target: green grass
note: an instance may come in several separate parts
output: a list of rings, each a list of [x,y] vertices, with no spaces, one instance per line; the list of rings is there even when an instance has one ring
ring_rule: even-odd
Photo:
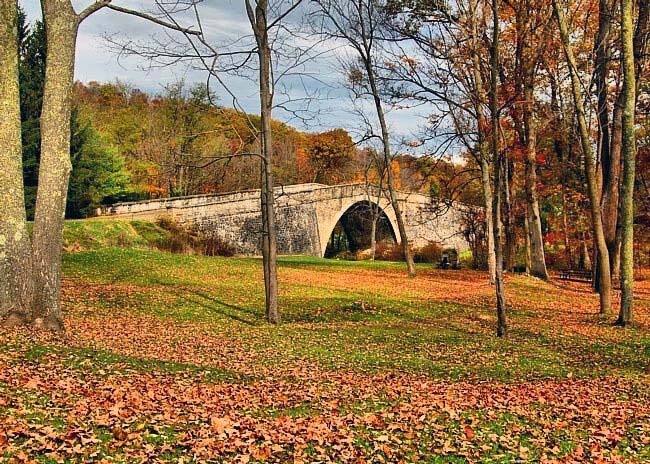
[[[71,334],[71,342],[23,335],[0,342],[8,370],[27,365],[34,372],[46,372],[53,366],[75,378],[97,383],[102,380],[122,382],[143,373],[159,378],[172,377],[182,383],[211,383],[225,391],[260,387],[270,398],[278,383],[300,389],[312,370],[323,390],[334,390],[324,403],[318,395],[249,404],[240,413],[261,423],[288,420],[303,421],[335,412],[340,415],[389,417],[409,402],[416,391],[396,395],[373,373],[400,380],[403,372],[446,382],[468,381],[461,385],[482,385],[487,381],[511,384],[538,379],[588,378],[611,375],[631,382],[617,400],[650,400],[650,391],[643,380],[650,371],[650,335],[642,329],[618,331],[596,317],[586,316],[580,321],[596,331],[587,334],[565,330],[554,316],[558,299],[571,303],[576,294],[553,292],[553,285],[522,277],[508,278],[508,293],[528,302],[509,311],[511,331],[505,340],[494,336],[494,312],[489,301],[458,298],[466,283],[486,276],[469,274],[451,284],[455,272],[426,274],[430,266],[420,265],[421,275],[414,280],[403,277],[403,264],[386,262],[353,262],[304,257],[280,257],[280,301],[283,323],[276,327],[264,323],[264,292],[259,258],[227,258],[178,255],[152,250],[154,244],[165,237],[155,224],[142,222],[71,221],[66,224],[66,244],[78,243],[77,252],[64,254],[64,307]],[[390,432],[390,440],[414,441],[408,451],[426,456],[421,462],[467,462],[462,450],[457,449],[470,425],[476,438],[470,446],[481,447],[481,462],[518,462],[539,460],[550,448],[552,458],[567,458],[590,438],[589,425],[577,420],[561,430],[545,430],[556,418],[555,410],[541,400],[526,404],[526,410],[480,409],[476,404],[461,412],[434,407],[413,414],[424,417],[416,439],[398,428]],[[27,423],[51,426],[56,433],[66,433],[66,418],[50,407],[53,398],[23,386],[29,378],[0,383],[0,398],[5,395],[15,401],[0,408],[0,414],[26,414]],[[184,455],[183,438],[192,427],[207,425],[206,416],[191,423],[156,423],[144,413],[134,422],[120,424],[126,432],[138,430],[143,442],[160,450],[160,460],[174,462]],[[387,432],[359,422],[351,428],[354,442],[373,462],[397,460],[380,446]],[[643,423],[630,428],[616,446],[621,455],[643,460],[650,457]],[[164,340],[138,339],[138,331],[112,335],[111,317],[137,321],[153,320],[163,335],[171,335]],[[118,462],[127,460],[120,449],[114,447],[114,430],[97,426],[92,430],[100,442],[94,446],[98,456]],[[339,379],[327,377],[352,373],[359,379],[354,392],[372,391],[372,395],[350,394],[337,405]],[[215,354],[195,362],[183,349]],[[82,330],[93,324],[99,339],[84,339]],[[319,455],[314,443],[308,444],[306,454]],[[453,437],[455,449],[441,451]],[[366,379],[377,379],[378,384],[366,385]],[[536,441],[545,433],[545,446]],[[646,312],[646,300],[639,305]],[[194,337],[206,337],[194,344]],[[401,457],[409,463],[409,453]]]
[[[92,250],[110,247],[152,248],[163,242],[169,233],[152,222],[135,220],[131,221],[109,221],[97,219],[92,220],[72,220],[66,221],[64,232],[64,246],[68,249]]]
[[[86,348],[69,348],[58,346],[33,344],[15,362],[22,362],[26,361],[45,365],[53,360],[61,360],[66,367],[78,372],[86,374],[90,373],[104,375],[108,372],[126,374],[134,372],[139,373],[185,374],[200,377],[207,382],[221,382],[225,381],[242,382],[250,380],[248,377],[232,371],[210,367],[201,367],[191,364],[166,361],[151,358],[122,355],[105,350]]]
[[[631,336],[618,343],[579,336],[547,336],[518,328],[519,322],[530,325],[531,313],[526,310],[514,311],[509,315],[514,323],[510,337],[504,340],[494,337],[491,330],[474,330],[467,325],[468,319],[478,314],[491,318],[492,312],[489,307],[480,308],[453,303],[404,297],[397,298],[375,288],[333,289],[326,281],[290,282],[282,285],[280,302],[284,324],[277,328],[264,325],[260,259],[251,258],[220,258],[180,255],[138,249],[106,248],[86,252],[67,254],[64,259],[65,274],[81,282],[112,286],[110,291],[89,304],[105,311],[134,311],[176,321],[190,321],[207,323],[239,339],[256,351],[272,348],[282,358],[313,360],[329,368],[349,368],[371,372],[395,370],[427,374],[434,377],[495,379],[507,381],[523,378],[538,378],[600,375],[615,372],[632,374],[647,371],[650,336]],[[399,263],[334,261],[308,257],[280,258],[280,273],[291,271],[318,273],[319,278],[348,270],[363,270],[369,273],[401,269]],[[509,291],[531,292],[531,281],[518,279]],[[129,291],[121,294],[120,287],[128,285]],[[542,320],[534,323],[543,327],[549,324]]]

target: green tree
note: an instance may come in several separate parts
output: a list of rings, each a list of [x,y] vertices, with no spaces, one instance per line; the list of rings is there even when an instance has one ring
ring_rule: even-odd
[[[40,157],[40,116],[43,94],[45,70],[46,45],[44,25],[41,21],[36,21],[30,28],[25,22],[25,14],[19,14],[19,51],[20,55],[19,64],[20,99],[23,154],[23,175],[25,187],[25,200],[28,218],[33,219],[38,177],[38,168]]]
[[[125,168],[124,160],[113,147],[106,144],[89,122],[82,122],[78,115],[78,111],[74,108],[71,120],[71,159],[73,168],[69,185],[66,212],[66,218],[81,218],[89,216],[107,197],[115,197],[128,192],[130,185],[129,175]]]
[[[98,134],[89,122],[82,122],[78,111],[74,109],[71,115],[71,151],[72,171],[66,208],[66,218],[79,218],[88,216],[107,197],[119,196],[129,190],[129,177],[124,166],[124,160]],[[21,116],[23,153],[23,174],[25,186],[25,201],[28,219],[33,219],[36,198],[41,150],[40,117],[43,98],[47,45],[43,21],[35,21],[31,27],[26,25],[24,14],[20,14],[18,27],[20,59],[19,63]]]

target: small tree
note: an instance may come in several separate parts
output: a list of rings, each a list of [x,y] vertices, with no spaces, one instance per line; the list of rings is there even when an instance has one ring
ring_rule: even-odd
[[[312,167],[314,174],[312,181],[323,183],[338,183],[346,179],[353,162],[356,151],[356,146],[347,131],[343,129],[332,130],[308,136],[306,142],[306,154]]]
[[[495,257],[496,258],[495,281],[497,321],[497,336],[502,337],[507,334],[508,327],[506,315],[507,308],[503,272],[503,248],[501,230],[501,214],[503,173],[505,169],[505,159],[499,147],[499,116],[498,93],[499,51],[499,0],[492,0],[492,27],[490,63],[490,105],[491,127],[491,147],[493,158],[493,171],[494,180],[493,205],[492,211],[493,213]]]
[[[351,62],[346,64],[348,77],[356,95],[370,98],[374,107],[379,128],[379,133],[370,137],[380,139],[387,176],[386,184],[389,194],[391,205],[395,213],[399,231],[400,239],[406,262],[409,276],[416,276],[416,271],[400,203],[397,197],[395,176],[392,165],[393,157],[392,153],[390,135],[380,88],[380,69],[382,28],[386,21],[379,0],[316,0],[318,7],[317,16],[323,20],[319,24],[319,33],[331,40],[343,40],[352,51],[354,58]]]

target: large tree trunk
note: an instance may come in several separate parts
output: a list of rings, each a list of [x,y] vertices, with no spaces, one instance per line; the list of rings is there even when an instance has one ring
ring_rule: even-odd
[[[616,238],[620,177],[621,136],[620,101],[616,102],[612,119],[613,123],[610,128],[608,78],[611,59],[610,35],[612,18],[611,0],[599,0],[599,26],[595,44],[595,82],[598,99],[597,108],[599,127],[598,152],[602,168],[602,199],[601,203],[604,232],[610,258],[608,264],[614,281],[619,272],[613,264],[616,253]],[[599,261],[600,266],[603,261]]]
[[[499,48],[499,35],[498,0],[492,0],[492,13],[493,17],[492,32],[492,41],[490,67],[490,102],[491,124],[491,146],[493,158],[494,176],[493,209],[494,239],[496,264],[495,275],[496,308],[497,314],[497,337],[507,336],[508,327],[506,315],[507,308],[503,272],[503,251],[501,231],[501,205],[502,179],[504,159],[499,149],[499,139],[498,84]]]
[[[78,26],[78,19],[69,0],[43,0],[42,2],[48,48],[42,112],[41,117],[41,155],[33,237],[34,268],[35,272],[34,319],[35,324],[57,331],[64,330],[59,299],[61,284],[61,254],[64,218],[69,177],[71,171],[70,148],[70,122],[72,90],[74,74],[75,46]]]
[[[527,202],[527,214],[529,229],[530,246],[531,256],[531,266],[530,271],[531,275],[546,280],[549,278],[545,261],[544,248],[538,197],[537,191],[536,156],[536,129],[530,109],[525,110],[524,122],[526,135],[527,153],[525,167],[525,186]],[[525,94],[526,106],[531,105],[533,96],[532,87],[527,87]]]
[[[16,0],[0,0],[0,147],[0,207],[0,318],[8,315],[7,324],[11,325],[28,321],[30,317],[30,303],[32,278],[30,257],[31,251],[30,240],[26,225],[22,163],[21,125],[18,71],[17,4]]]
[[[636,152],[635,131],[636,84],[633,37],[633,28],[634,0],[621,0],[621,31],[623,78],[622,103],[622,137],[623,179],[621,197],[621,212],[622,234],[621,259],[621,305],[617,325],[624,326],[632,325],[634,319],[633,304],[634,270],[633,248],[634,226],[634,201],[635,163]]]
[[[597,181],[594,157],[586,121],[581,83],[576,71],[576,61],[569,40],[569,34],[563,7],[558,0],[553,0],[553,4],[558,23],[570,74],[573,97],[583,155],[589,194],[592,223],[596,246],[598,251],[598,258],[608,265],[598,266],[598,275],[600,290],[600,312],[607,315],[611,310],[611,279],[609,261],[609,254],[604,234],[600,203],[600,194]]]
[[[603,217],[603,227],[610,258],[609,263],[613,281],[618,280],[619,270],[615,264],[618,252],[618,248],[616,236],[618,227],[619,205],[622,158],[622,116],[621,97],[619,94],[613,110],[610,143],[609,147],[602,152],[603,192],[601,204]]]

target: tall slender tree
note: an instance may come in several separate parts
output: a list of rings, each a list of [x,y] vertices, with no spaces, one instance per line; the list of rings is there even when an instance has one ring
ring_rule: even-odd
[[[320,33],[333,40],[337,39],[345,42],[353,51],[356,63],[348,69],[353,85],[365,88],[363,93],[370,98],[374,107],[379,128],[378,137],[381,143],[386,173],[386,183],[390,200],[398,225],[400,242],[405,258],[409,276],[414,277],[416,272],[405,223],[403,211],[395,188],[395,176],[392,165],[393,158],[390,134],[380,87],[380,78],[379,74],[381,54],[380,44],[382,37],[382,28],[385,22],[381,3],[377,0],[315,0],[319,7],[319,14],[322,19]]]
[[[563,5],[560,0],[553,0],[554,11],[559,26],[562,43],[571,80],[571,85],[580,141],[584,160],[585,174],[589,196],[593,231],[599,259],[605,263],[609,263],[609,253],[604,232],[600,203],[601,197],[597,177],[595,159],[587,125],[587,120],[584,105],[584,97],[582,89],[582,83],[579,78],[577,65],[572,46],[570,42],[570,36]],[[611,313],[611,280],[610,265],[598,266],[598,275],[594,277],[599,280],[600,306],[600,313],[605,314]]]
[[[274,189],[272,166],[273,150],[271,125],[273,102],[271,48],[269,39],[268,8],[268,0],[256,0],[254,8],[250,0],[246,0],[246,10],[257,44],[257,53],[259,64],[259,84],[260,100],[262,177],[261,184],[261,205],[263,230],[262,243],[264,275],[266,298],[266,318],[269,323],[277,324],[281,321],[278,306],[277,249],[277,232],[274,205]]]
[[[493,158],[493,174],[494,178],[493,207],[494,240],[496,264],[495,275],[496,308],[497,314],[497,336],[502,337],[507,335],[508,328],[506,312],[507,307],[503,271],[503,253],[501,212],[503,175],[505,162],[503,154],[499,147],[499,104],[498,99],[499,45],[500,38],[499,21],[499,0],[492,0],[492,26],[490,64],[490,104],[491,126],[491,147]]]
[[[625,327],[634,322],[633,302],[634,276],[634,249],[633,245],[634,235],[634,195],[636,150],[635,127],[636,92],[636,71],[634,51],[634,0],[621,0],[621,34],[623,77],[622,102],[622,142],[623,178],[621,196],[621,215],[622,237],[621,262],[621,305],[617,325]]]

